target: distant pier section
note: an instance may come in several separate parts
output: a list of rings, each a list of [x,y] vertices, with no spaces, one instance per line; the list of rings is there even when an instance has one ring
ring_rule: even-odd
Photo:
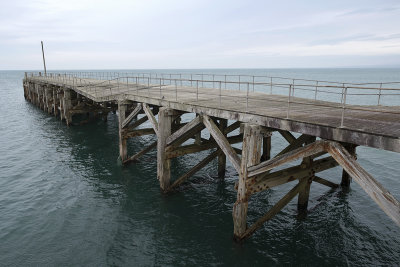
[[[334,188],[349,187],[353,178],[393,221],[400,226],[400,203],[373,177],[357,163],[356,146],[366,146],[400,153],[400,82],[376,83],[343,83],[279,77],[241,75],[141,73],[92,72],[48,73],[38,73],[26,73],[23,81],[25,98],[50,114],[58,117],[69,125],[73,125],[76,114],[89,114],[93,117],[107,118],[108,113],[118,111],[119,125],[119,152],[122,163],[134,162],[152,149],[157,149],[157,178],[163,191],[168,193],[178,187],[206,165],[217,159],[219,178],[224,179],[227,159],[240,176],[236,183],[237,197],[232,213],[235,239],[242,240],[249,236],[266,222],[271,219],[293,199],[297,196],[299,214],[306,214],[312,182]],[[293,188],[282,197],[266,214],[251,225],[247,226],[247,212],[251,205],[251,198],[257,197],[257,193],[287,183],[293,183]],[[179,177],[171,177],[171,159],[201,151],[210,151],[208,156],[202,159],[187,173]],[[128,138],[139,138],[144,135],[155,135],[156,141],[133,155],[128,155],[127,142]],[[337,166],[343,167],[343,173],[336,184],[322,177],[318,173]],[[271,155],[271,137],[275,134],[281,135],[287,142],[287,146],[275,155]],[[182,122],[181,117],[184,113],[193,118],[188,122]],[[151,127],[147,128],[142,127],[147,121]],[[241,144],[241,148],[234,147],[233,144]]]

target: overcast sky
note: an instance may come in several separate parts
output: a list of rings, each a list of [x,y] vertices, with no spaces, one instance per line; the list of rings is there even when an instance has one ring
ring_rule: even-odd
[[[272,1],[202,0],[127,0],[123,1],[89,0],[11,0],[2,2],[0,10],[0,69],[42,69],[40,41],[44,41],[48,69],[113,69],[166,68],[286,68],[309,67],[343,67],[400,66],[400,0],[316,0],[302,1],[276,0]]]

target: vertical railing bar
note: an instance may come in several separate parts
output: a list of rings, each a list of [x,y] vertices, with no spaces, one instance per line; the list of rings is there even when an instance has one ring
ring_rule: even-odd
[[[290,110],[291,94],[292,89],[292,85],[289,85],[288,101],[287,114],[286,120],[287,119],[289,119]]]
[[[175,79],[175,99],[177,102],[177,93],[178,95],[177,90],[177,79]]]
[[[316,81],[315,93],[314,100],[317,100],[317,96],[318,88],[319,81]]]
[[[196,88],[197,92],[196,96],[196,100],[198,103],[199,91],[199,80],[197,80],[196,83]]]
[[[162,85],[162,81],[160,77],[160,87],[159,85],[160,91],[160,99],[162,99],[162,90],[161,92],[162,88],[161,89]]]
[[[246,103],[246,112],[248,112],[248,107],[249,93],[249,82],[247,82],[247,88]]]
[[[273,88],[273,79],[271,76],[270,81],[270,93],[272,96]]]
[[[293,86],[292,84],[292,96],[294,96],[295,90],[295,79],[293,79],[292,82]]]
[[[382,87],[382,83],[380,83],[380,86],[378,96],[378,107],[380,105],[381,93]]]
[[[346,104],[347,90],[349,88],[345,87],[344,97],[342,107],[342,111],[341,122],[340,127],[343,128],[344,126],[344,116]]]
[[[225,73],[224,77],[224,81],[225,85],[224,83],[225,86],[224,86],[226,90],[227,86],[227,78],[226,80],[227,76]]]
[[[222,95],[221,82],[219,82],[219,106],[221,109],[221,101],[222,103],[221,99]]]

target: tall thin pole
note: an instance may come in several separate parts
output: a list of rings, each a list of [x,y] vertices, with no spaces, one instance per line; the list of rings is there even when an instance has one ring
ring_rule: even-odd
[[[45,59],[44,50],[43,45],[43,41],[41,41],[42,53],[43,58],[44,70],[45,76],[47,76],[46,66]]]

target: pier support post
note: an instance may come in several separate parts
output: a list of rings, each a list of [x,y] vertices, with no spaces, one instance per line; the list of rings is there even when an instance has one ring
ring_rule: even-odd
[[[124,137],[122,133],[122,124],[126,117],[127,104],[124,102],[119,101],[118,104],[118,111],[119,131],[119,152],[121,160],[123,163],[127,158],[127,139],[125,138]]]
[[[220,153],[218,157],[218,178],[224,179],[223,178],[225,177],[226,167],[226,156],[224,153]],[[226,127],[228,122],[227,119],[219,119],[219,128],[222,133],[223,133]],[[225,136],[227,136],[226,134]]]
[[[163,107],[160,110],[158,114],[158,131],[157,154],[157,177],[160,183],[160,186],[163,191],[167,191],[170,185],[170,170],[171,160],[167,158],[166,148],[166,144],[167,138],[171,135],[172,117],[172,109]]]
[[[269,160],[271,157],[271,139],[272,133],[271,131],[268,135],[264,135],[263,140],[263,155],[262,153],[261,160],[264,161]]]
[[[341,186],[344,188],[349,188],[352,179],[350,175],[344,170],[343,169],[342,175]],[[350,144],[346,144],[345,147],[349,153],[353,158],[356,158],[356,145]]]
[[[298,200],[298,204],[297,206],[299,214],[304,215],[307,213],[307,209],[309,200],[309,194],[311,185],[314,175],[314,173],[309,173],[309,176],[307,182],[303,188],[299,191]],[[304,164],[306,168],[311,170],[312,165],[313,161],[312,157],[307,157],[303,159],[302,164]],[[314,137],[305,142],[305,146],[312,143],[317,139]]]
[[[58,104],[59,102],[58,95],[56,87],[53,87],[53,109],[54,115],[56,118],[59,112],[58,107],[59,107]]]
[[[72,108],[71,95],[71,90],[69,89],[64,89],[63,105],[64,117],[66,121],[66,124],[69,126],[72,121],[72,117],[70,113],[70,109]]]
[[[247,172],[247,168],[257,164],[260,162],[261,154],[262,137],[261,130],[262,127],[257,125],[253,125],[246,123],[244,126],[244,130],[242,150],[241,167],[239,175],[239,179],[237,195],[237,200],[233,208],[234,237],[236,240],[240,240],[242,235],[245,233],[247,226],[247,219],[248,199],[249,195],[246,186]]]

